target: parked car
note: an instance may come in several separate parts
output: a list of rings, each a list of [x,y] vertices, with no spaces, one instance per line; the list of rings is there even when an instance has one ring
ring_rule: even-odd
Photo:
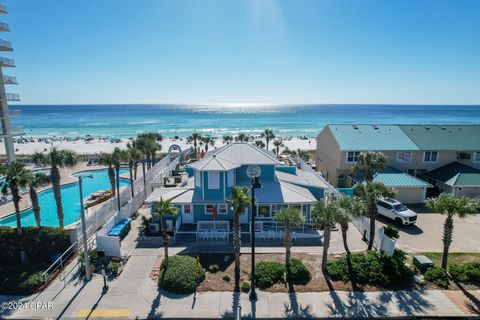
[[[377,209],[379,214],[388,218],[394,221],[398,225],[408,225],[415,224],[417,219],[417,213],[413,211],[407,207],[402,203],[394,199],[382,199],[377,202]]]

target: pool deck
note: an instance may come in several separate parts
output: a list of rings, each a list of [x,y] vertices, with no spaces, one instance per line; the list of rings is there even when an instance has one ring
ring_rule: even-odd
[[[65,185],[71,183],[77,182],[79,180],[71,175],[76,174],[76,172],[88,170],[97,170],[106,169],[107,167],[98,165],[94,166],[87,166],[87,162],[83,162],[71,168],[60,168],[61,181],[61,185]],[[10,201],[4,205],[0,205],[0,218],[7,216],[15,212],[14,205],[12,201]],[[20,202],[20,210],[22,211],[30,208],[31,206],[30,198],[28,193],[22,195],[22,198]],[[52,187],[51,183],[38,189],[37,192],[43,191]],[[141,176],[143,167],[139,166],[137,176]],[[93,207],[88,211],[95,211],[101,204]],[[127,173],[120,176],[129,179],[129,174]]]

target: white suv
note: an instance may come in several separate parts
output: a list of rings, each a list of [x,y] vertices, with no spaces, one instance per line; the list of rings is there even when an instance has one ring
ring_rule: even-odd
[[[409,209],[403,204],[397,200],[393,199],[386,198],[378,201],[377,204],[377,209],[379,214],[388,218],[394,221],[398,225],[408,225],[415,224],[417,217],[417,213]]]

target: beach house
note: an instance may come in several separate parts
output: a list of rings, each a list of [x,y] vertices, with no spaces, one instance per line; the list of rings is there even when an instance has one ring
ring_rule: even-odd
[[[356,183],[364,181],[362,175],[352,171],[361,152],[366,151],[376,151],[384,153],[387,158],[387,166],[384,171],[379,173],[375,179],[392,188],[395,192],[398,199],[406,203],[419,203],[424,201],[427,196],[440,192],[447,192],[457,195],[476,196],[480,195],[480,125],[382,125],[364,124],[358,125],[336,124],[329,124],[317,136],[316,164],[317,168],[330,183],[337,187],[349,187]]]
[[[302,170],[299,166],[282,164],[271,152],[248,143],[235,142],[208,152],[201,160],[189,164],[186,169],[189,174],[188,181],[183,185],[171,187],[161,186],[155,189],[145,203],[162,200],[168,200],[180,210],[176,223],[177,228],[184,225],[183,230],[196,230],[195,226],[199,224],[208,225],[213,221],[219,222],[223,221],[225,227],[233,220],[233,211],[226,201],[232,197],[232,187],[237,186],[245,186],[250,188],[251,180],[247,174],[247,167],[252,166],[258,166],[262,170],[259,179],[262,187],[255,191],[257,214],[257,221],[272,222],[276,213],[284,207],[294,207],[304,214],[306,223],[311,222],[311,211],[313,204],[324,197],[328,193],[333,191],[332,186],[317,173],[312,170]],[[242,225],[250,222],[251,211],[249,207],[240,218]]]

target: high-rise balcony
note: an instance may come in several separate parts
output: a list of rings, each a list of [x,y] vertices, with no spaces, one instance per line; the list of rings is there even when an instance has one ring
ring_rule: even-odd
[[[7,23],[1,22],[0,23],[0,32],[6,32],[10,31],[9,26]]]
[[[0,4],[0,14],[4,14],[8,13],[7,6],[2,4]]]
[[[0,95],[0,100],[5,101],[20,101],[20,96],[19,94],[7,93],[4,95],[6,96]]]
[[[5,129],[1,129],[0,132],[0,137],[14,136],[25,135],[25,131],[23,127],[19,126],[13,126],[6,130]]]
[[[4,40],[0,40],[0,51],[13,51],[13,48],[11,42]]]
[[[7,114],[9,118],[20,118],[22,115],[21,110],[9,110]],[[0,113],[0,119],[1,119],[5,118],[5,115]]]
[[[3,58],[5,57],[0,57],[0,66],[3,67],[15,67],[15,64],[13,59]]]
[[[15,76],[11,76],[5,75],[4,74],[3,79],[0,79],[3,84],[7,84],[14,85],[18,84],[17,79]]]

